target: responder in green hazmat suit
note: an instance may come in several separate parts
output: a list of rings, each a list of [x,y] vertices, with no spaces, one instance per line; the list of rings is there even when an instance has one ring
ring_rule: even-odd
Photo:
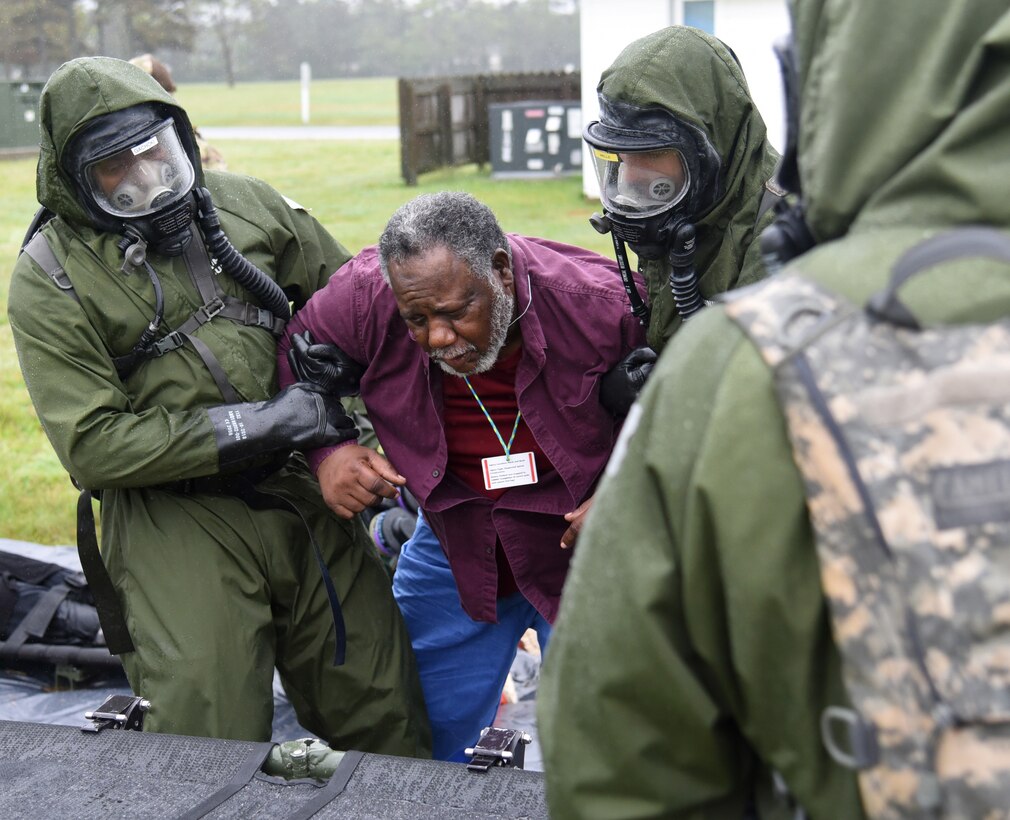
[[[804,493],[770,368],[730,314],[736,299],[698,315],[664,352],[627,423],[579,541],[537,697],[551,817],[673,817],[740,818],[753,799],[760,817],[796,817],[774,797],[773,777],[812,818],[864,816],[855,774],[829,757],[818,724],[828,705],[847,704]],[[922,0],[915,8],[869,0],[792,0],[797,82],[793,102],[802,216],[817,244],[766,282],[794,272],[860,305],[887,283],[896,260],[923,240],[956,227],[984,224],[1010,235],[1010,200],[1005,193],[1010,121],[1010,15],[1005,0],[980,0],[967,7],[942,0]],[[1010,271],[1005,262],[976,258],[937,263],[901,289],[903,302],[925,326],[989,321],[1010,315]],[[960,762],[970,779],[971,758]],[[921,793],[924,814],[931,794]]]
[[[26,246],[13,271],[8,310],[20,364],[34,406],[58,457],[77,483],[101,496],[102,554],[115,591],[105,603],[126,618],[103,614],[105,636],[127,650],[121,655],[133,690],[153,703],[145,728],[161,732],[259,740],[270,739],[275,666],[303,726],[337,748],[417,756],[429,755],[429,731],[409,642],[383,570],[361,524],[331,515],[298,449],[344,441],[353,427],[337,401],[297,384],[277,394],[275,342],[293,303],[301,305],[349,255],[305,210],[256,179],[219,172],[203,173],[187,115],[153,79],[136,65],[108,58],[81,58],[65,64],[52,75],[42,94],[38,200],[55,215]],[[100,595],[101,574],[82,557],[91,587]]]
[[[779,155],[766,139],[766,126],[751,97],[743,71],[731,50],[718,39],[692,27],[674,26],[657,31],[628,45],[603,73],[597,88],[601,117],[585,126],[584,136],[594,160],[604,212],[591,220],[597,230],[611,232],[622,274],[628,266],[625,244],[634,251],[648,290],[646,305],[635,306],[637,288],[629,294],[635,314],[648,322],[648,348],[634,352],[603,381],[603,403],[620,416],[627,411],[662,348],[684,322],[715,295],[764,277],[757,236],[772,219],[771,208],[781,197],[772,180]]]

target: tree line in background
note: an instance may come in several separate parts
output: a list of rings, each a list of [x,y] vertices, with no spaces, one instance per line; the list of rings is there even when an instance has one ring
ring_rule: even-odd
[[[2,0],[0,7],[0,63],[8,80],[44,80],[60,63],[77,56],[99,54],[127,59],[147,51],[170,65],[177,82],[282,80],[298,78],[300,64],[308,61],[316,78],[367,76],[431,76],[511,71],[561,70],[580,66],[578,0],[217,0]]]

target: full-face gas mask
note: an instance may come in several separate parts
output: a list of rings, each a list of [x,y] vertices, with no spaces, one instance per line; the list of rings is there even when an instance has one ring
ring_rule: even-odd
[[[721,196],[720,160],[710,141],[701,129],[680,120],[664,107],[644,108],[600,96],[600,120],[588,124],[584,132],[585,141],[591,146],[606,216],[614,233],[627,242],[640,258],[659,259],[666,257],[677,227],[687,222],[692,223],[705,214]]]
[[[167,255],[180,255],[190,240],[194,205],[192,193],[196,177],[193,163],[180,137],[174,118],[165,116],[155,105],[143,104],[100,117],[72,142],[65,156],[64,165],[78,187],[82,202],[98,227],[120,233],[140,235],[154,250]]]
[[[681,152],[676,149],[641,152],[614,152],[594,147],[593,156],[603,204],[611,213],[618,214],[627,219],[647,219],[660,215],[680,202],[687,193],[690,181],[687,165]]]
[[[192,133],[180,133],[178,126],[189,126],[184,117],[178,120],[167,107],[147,102],[96,118],[69,143],[62,159],[63,169],[71,178],[94,227],[126,237],[118,244],[125,256],[124,274],[139,268],[146,271],[155,293],[155,315],[133,349],[116,364],[122,377],[152,352],[164,314],[164,296],[158,272],[147,258],[148,249],[170,257],[190,252],[197,258],[204,250],[209,272],[212,258],[227,275],[259,299],[259,303],[283,323],[291,317],[289,299],[278,283],[238,252],[225,234],[208,189],[195,186],[199,154]],[[220,297],[200,308],[206,322],[229,307]],[[199,227],[197,244],[192,244],[194,218]],[[271,322],[273,333],[280,329]]]
[[[702,306],[693,267],[695,224],[722,197],[721,161],[706,134],[700,128],[679,119],[664,107],[644,108],[600,96],[601,118],[588,124],[583,134],[592,151],[604,212],[590,219],[596,231],[612,233],[617,259],[634,314],[646,322],[648,313],[628,273],[624,242],[643,260],[669,260],[679,281],[690,282],[685,292],[683,284],[670,284],[683,317]]]

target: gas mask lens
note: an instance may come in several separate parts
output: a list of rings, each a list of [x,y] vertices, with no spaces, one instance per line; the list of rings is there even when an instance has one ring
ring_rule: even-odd
[[[163,128],[132,146],[96,160],[86,166],[85,176],[95,201],[105,211],[119,218],[132,218],[150,214],[176,202],[190,191],[195,177],[193,168],[180,142],[173,123],[169,120]]]
[[[593,149],[593,156],[603,204],[609,211],[628,217],[646,218],[664,212],[682,200],[688,190],[689,178],[687,167],[679,151],[672,149],[644,152],[625,152],[617,153],[600,149]]]

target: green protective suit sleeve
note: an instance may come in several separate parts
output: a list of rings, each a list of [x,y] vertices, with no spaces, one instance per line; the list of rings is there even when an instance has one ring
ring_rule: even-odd
[[[816,556],[810,548],[803,496],[767,373],[757,354],[717,309],[698,316],[658,365],[628,422],[580,539],[547,658],[537,703],[552,817],[617,817],[741,818],[748,802],[756,799],[765,818],[785,809],[772,800],[769,760],[816,816],[859,817],[854,778],[828,761],[820,746],[816,721],[824,704],[811,702],[810,679],[826,681],[825,690],[844,703],[836,658],[821,597]],[[754,486],[775,487],[774,505],[753,505]],[[762,401],[736,402],[737,388]]]

